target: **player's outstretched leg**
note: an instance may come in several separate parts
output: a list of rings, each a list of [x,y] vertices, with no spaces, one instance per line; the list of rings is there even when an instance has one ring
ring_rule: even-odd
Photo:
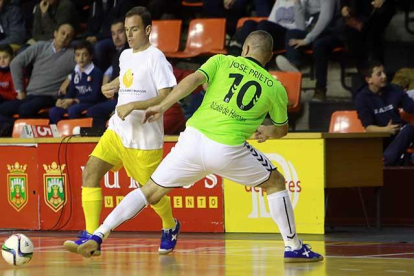
[[[285,187],[285,182],[283,177],[277,170],[273,170],[271,175],[268,181],[259,186],[266,190],[271,216],[278,226],[285,244],[285,249],[284,258],[285,262],[315,262],[322,261],[323,257],[319,254],[312,251],[310,246],[301,242],[297,235],[294,214],[289,195]]]
[[[110,232],[124,222],[136,216],[150,202],[155,203],[168,193],[170,189],[166,189],[156,185],[150,180],[144,187],[136,189],[127,194],[117,207],[110,213],[103,223],[93,234],[89,239],[77,248],[77,252],[83,256],[88,257],[92,257],[95,251],[100,251],[100,246],[104,237],[106,238]],[[179,227],[176,232],[178,236]],[[143,192],[145,188],[145,195]]]
[[[83,184],[81,196],[82,200],[82,205],[85,218],[86,230],[79,233],[77,240],[68,240],[63,243],[66,250],[73,253],[77,253],[78,246],[79,246],[86,242],[91,236],[94,231],[98,228],[102,205],[102,190],[99,183],[100,179],[114,166],[94,156],[91,156],[88,161],[83,172]],[[101,254],[100,250],[95,250],[92,256],[100,256]]]

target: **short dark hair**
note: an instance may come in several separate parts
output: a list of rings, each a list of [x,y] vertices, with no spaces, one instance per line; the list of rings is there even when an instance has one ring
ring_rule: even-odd
[[[141,17],[144,27],[145,28],[150,25],[152,25],[152,19],[151,15],[148,10],[145,7],[139,6],[133,8],[126,13],[125,18],[131,17],[136,15]]]
[[[2,44],[4,45],[0,45],[0,52],[6,52],[11,56],[13,57],[14,53],[13,49],[12,48],[9,44]]]
[[[115,25],[119,23],[120,23],[124,24],[125,18],[118,18],[114,19],[111,23],[111,26]]]
[[[74,46],[74,51],[82,49],[87,49],[90,55],[93,55],[93,48],[91,43],[85,40],[79,40],[81,41],[77,41]]]
[[[370,60],[367,62],[366,63],[362,71],[363,76],[364,78],[369,77],[371,77],[373,73],[374,68],[377,67],[383,66],[383,63],[381,61],[372,59],[374,60]]]
[[[75,33],[76,30],[73,24],[69,22],[64,22],[59,24],[58,24],[55,29],[55,31],[58,31],[62,25],[66,25],[66,24],[71,26]]]

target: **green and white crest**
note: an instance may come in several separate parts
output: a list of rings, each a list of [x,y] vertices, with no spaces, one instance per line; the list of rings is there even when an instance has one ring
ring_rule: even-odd
[[[10,173],[7,174],[8,201],[11,206],[18,212],[22,210],[24,206],[28,203],[28,177],[25,171],[28,165],[21,165],[17,162],[13,165],[6,165]]]
[[[44,196],[45,202],[54,212],[58,212],[65,204],[67,200],[66,181],[66,174],[64,173],[65,163],[61,166],[57,165],[55,161],[49,166],[43,165],[46,172],[44,175]]]

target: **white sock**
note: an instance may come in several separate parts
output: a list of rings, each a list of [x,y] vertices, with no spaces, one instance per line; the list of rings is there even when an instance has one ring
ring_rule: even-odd
[[[289,246],[293,249],[300,249],[301,243],[297,236],[294,215],[293,209],[289,197],[287,190],[283,191],[277,192],[267,196],[271,216],[278,226],[284,241],[285,246]]]
[[[102,225],[95,230],[94,235],[98,235],[102,238],[107,238],[110,232],[124,222],[138,215],[141,210],[148,204],[147,200],[141,189],[137,188],[131,192],[126,195],[120,203],[107,217],[104,221]]]

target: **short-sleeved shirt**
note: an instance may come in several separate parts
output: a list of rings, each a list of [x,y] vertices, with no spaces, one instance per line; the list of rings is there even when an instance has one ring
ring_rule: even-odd
[[[273,123],[278,126],[283,126],[288,122],[287,111],[288,98],[284,87],[268,72],[261,66],[259,62],[252,58],[217,55],[212,57],[197,70],[204,74],[208,83],[208,88],[202,103],[200,107],[188,121],[186,125],[197,129],[209,138],[217,142],[228,145],[241,145],[260,125],[268,113]]]
[[[176,80],[173,74],[172,66],[166,59],[164,54],[154,46],[151,46],[142,52],[133,53],[133,49],[127,49],[123,51],[120,57],[120,71],[119,78],[120,86],[117,107],[131,102],[144,101],[158,96],[158,91],[165,88],[173,88],[176,84]],[[111,118],[109,124],[109,128],[117,133],[121,138],[123,145],[127,148],[131,148],[145,150],[151,150],[163,148],[163,136],[164,132],[162,119],[151,123],[141,124],[145,110],[134,110],[126,117],[124,121],[119,118],[116,111]]]

